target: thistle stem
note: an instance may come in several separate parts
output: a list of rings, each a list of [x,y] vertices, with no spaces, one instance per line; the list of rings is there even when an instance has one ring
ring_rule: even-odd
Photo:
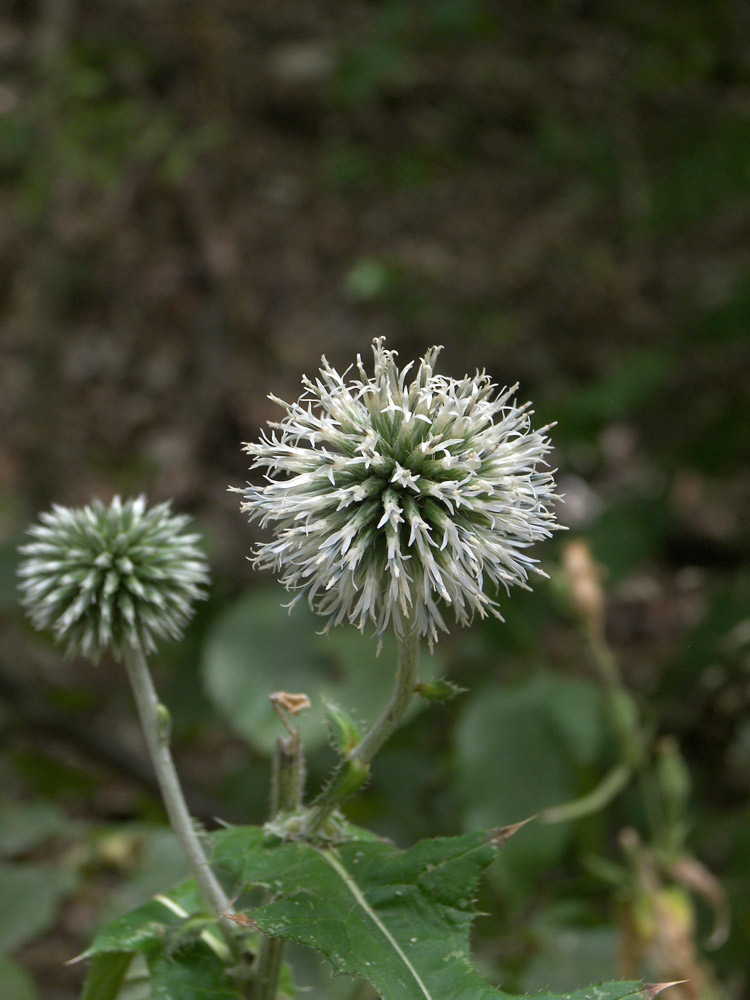
[[[271,798],[271,819],[279,813],[296,811],[301,808],[305,773],[304,757],[299,732],[294,730],[290,736],[277,738],[273,764]],[[276,1000],[282,968],[285,940],[264,935],[260,938],[254,981],[254,1000]]]
[[[398,659],[395,683],[389,702],[381,715],[357,745],[348,755],[343,763],[355,761],[368,766],[379,750],[398,726],[406,711],[415,692],[419,674],[419,635],[416,628],[412,628],[406,635],[398,639]],[[304,835],[309,836],[316,833],[340,804],[342,800],[327,798],[316,806],[312,807],[303,828]]]
[[[257,971],[255,975],[255,986],[253,994],[253,1000],[277,1000],[279,985],[283,962],[283,957],[286,941],[280,938],[274,938],[264,935],[260,940],[258,951],[258,958]]]
[[[299,732],[295,730],[289,737],[278,737],[272,767],[271,818],[282,812],[293,812],[301,809],[305,778],[305,762]]]
[[[389,702],[382,714],[365,735],[358,745],[348,754],[348,759],[370,764],[377,753],[398,726],[415,693],[419,675],[419,635],[416,629],[412,629],[408,634],[398,640],[398,659],[395,685]]]
[[[169,718],[165,707],[159,702],[145,658],[140,650],[128,645],[124,651],[124,660],[134,695],[139,716],[170,824],[180,843],[204,899],[219,916],[219,923],[234,953],[236,949],[236,935],[234,925],[224,914],[230,909],[229,901],[210,866],[188,811],[169,747]]]

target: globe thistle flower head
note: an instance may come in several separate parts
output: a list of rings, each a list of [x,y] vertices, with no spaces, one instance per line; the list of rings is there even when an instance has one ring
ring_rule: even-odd
[[[450,610],[457,623],[468,624],[474,616],[499,615],[496,594],[514,584],[527,587],[529,571],[540,572],[526,549],[554,531],[554,480],[543,459],[550,449],[545,429],[531,429],[529,404],[518,406],[513,397],[516,386],[499,391],[484,371],[457,380],[434,373],[439,347],[430,348],[419,362],[398,370],[395,351],[385,350],[382,337],[373,342],[374,374],[369,376],[358,356],[355,373],[340,375],[324,358],[317,378],[303,378],[304,394],[292,404],[270,396],[286,413],[281,421],[270,423],[260,442],[245,445],[256,469],[265,469],[266,484],[245,487],[242,509],[263,528],[272,527],[274,538],[255,547],[255,566],[279,572],[282,583],[327,619],[326,629],[347,620],[363,630],[370,622],[379,636],[391,625],[399,637],[415,627],[432,644],[446,627],[445,615]]]
[[[153,651],[157,640],[168,636],[178,638],[192,614],[192,602],[204,597],[208,574],[205,557],[197,545],[199,535],[185,533],[188,517],[171,513],[169,501],[149,508],[144,495],[124,502],[117,496],[108,507],[98,500],[80,509],[55,505],[27,530],[31,540],[19,549],[24,557],[19,569],[21,601],[37,629],[51,628],[57,640],[66,643],[68,654],[80,653],[96,662],[107,647],[120,659],[127,645],[146,653]]]

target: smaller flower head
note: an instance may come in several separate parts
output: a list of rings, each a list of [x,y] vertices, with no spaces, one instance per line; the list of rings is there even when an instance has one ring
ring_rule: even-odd
[[[395,352],[384,349],[382,338],[373,341],[374,374],[370,377],[358,357],[356,378],[343,377],[324,360],[318,378],[303,380],[305,394],[294,404],[273,398],[286,412],[259,443],[245,445],[257,468],[265,468],[267,485],[246,487],[242,509],[274,533],[274,539],[257,546],[255,564],[279,572],[283,583],[328,620],[327,628],[347,620],[361,629],[370,621],[379,636],[392,624],[398,636],[414,628],[434,643],[449,609],[459,624],[468,624],[475,615],[499,614],[495,593],[514,584],[524,586],[536,562],[525,550],[554,531],[554,480],[544,460],[551,447],[544,429],[532,430],[529,404],[517,405],[513,388],[499,390],[483,371],[457,380],[434,373],[439,347],[428,350],[407,381],[412,364],[398,370]]]
[[[107,647],[120,659],[127,645],[144,652],[154,651],[156,640],[167,636],[178,638],[192,613],[192,603],[206,596],[203,587],[208,581],[207,562],[197,545],[199,535],[184,533],[189,518],[171,513],[169,501],[147,509],[145,496],[123,502],[116,496],[108,508],[98,500],[82,508],[69,508],[56,505],[27,530],[32,540],[19,549],[24,558],[19,569],[21,601],[37,629],[51,628],[57,640],[66,642],[68,653],[80,653],[97,662]]]

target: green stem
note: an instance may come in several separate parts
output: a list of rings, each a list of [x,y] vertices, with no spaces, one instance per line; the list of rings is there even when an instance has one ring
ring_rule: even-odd
[[[255,974],[255,988],[253,994],[253,1000],[277,1000],[279,984],[282,970],[284,952],[286,943],[284,939],[271,937],[263,935],[260,940],[257,961],[257,970]]]
[[[134,695],[145,738],[170,823],[181,845],[200,890],[211,909],[219,915],[219,922],[232,951],[236,951],[236,930],[233,923],[224,915],[230,908],[229,900],[211,869],[187,808],[169,747],[169,716],[164,706],[159,702],[145,658],[140,650],[128,646],[125,651],[124,660]]]
[[[348,760],[357,760],[365,764],[370,764],[377,753],[398,726],[415,693],[419,675],[419,634],[414,629],[398,641],[398,661],[395,685],[390,700],[383,713],[348,756]]]
[[[613,800],[627,785],[632,777],[633,771],[631,766],[627,764],[618,764],[589,792],[579,798],[545,810],[540,815],[541,821],[547,823],[556,823],[575,820],[601,810]]]
[[[305,764],[299,732],[295,730],[288,738],[278,737],[272,767],[271,812],[271,819],[280,813],[298,811],[302,806],[305,775]]]
[[[304,757],[299,733],[295,730],[289,737],[277,739],[272,772],[271,819],[280,813],[297,811],[301,808],[305,774]],[[282,968],[285,943],[283,939],[263,935],[260,939],[254,977],[254,1000],[276,1000]]]
[[[419,635],[415,627],[403,637],[398,639],[398,660],[395,685],[388,704],[382,714],[354,749],[349,753],[342,766],[352,762],[369,765],[379,750],[398,726],[414,695],[419,675]],[[344,799],[325,797],[318,805],[312,807],[303,828],[303,834],[308,837],[317,832]]]

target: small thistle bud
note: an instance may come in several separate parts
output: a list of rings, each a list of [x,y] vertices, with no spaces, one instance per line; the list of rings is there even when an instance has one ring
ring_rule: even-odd
[[[458,380],[433,373],[440,348],[432,347],[417,364],[411,383],[406,380],[411,364],[398,371],[395,352],[384,349],[382,337],[373,342],[374,375],[369,377],[358,357],[357,377],[346,380],[323,359],[318,378],[303,378],[305,393],[293,404],[271,397],[286,413],[258,443],[244,446],[254,460],[253,468],[266,470],[266,484],[242,489],[249,519],[274,530],[275,538],[256,547],[255,566],[279,572],[282,583],[328,620],[326,629],[347,620],[362,630],[370,622],[380,637],[391,625],[400,639],[414,628],[434,644],[448,609],[462,626],[477,616],[500,615],[495,594],[515,584],[526,587],[530,570],[540,572],[525,550],[554,531],[554,476],[544,468],[550,445],[544,429],[532,430],[530,404],[518,405],[514,398],[516,386],[499,391],[484,371]]]
[[[676,738],[669,736],[664,736],[656,743],[656,775],[659,787],[671,819],[676,824],[684,819],[691,788],[691,777],[689,769],[681,753]]]
[[[178,638],[191,615],[193,602],[204,597],[208,574],[206,560],[197,545],[199,535],[184,533],[189,518],[171,513],[168,501],[148,509],[144,495],[124,502],[116,496],[108,508],[98,499],[84,508],[68,508],[56,505],[27,530],[32,540],[19,549],[24,558],[19,568],[21,601],[37,629],[51,628],[57,640],[66,643],[68,654],[81,653],[96,662],[107,647],[120,659],[127,645],[146,653],[154,650],[156,640],[167,636]]]
[[[467,689],[459,686],[445,679],[439,679],[431,682],[421,682],[416,685],[415,690],[417,694],[425,700],[439,703],[451,700],[460,694],[465,693]]]
[[[334,704],[326,702],[324,706],[331,744],[336,751],[346,758],[357,746],[360,742],[362,737],[361,732],[349,713]]]

